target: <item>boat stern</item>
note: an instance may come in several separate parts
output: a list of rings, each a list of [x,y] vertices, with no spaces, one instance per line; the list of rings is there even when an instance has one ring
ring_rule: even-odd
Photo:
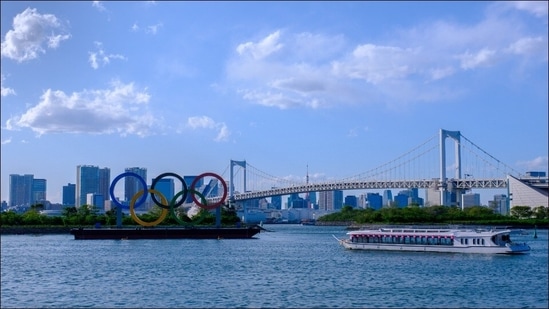
[[[520,254],[528,252],[531,250],[530,246],[525,243],[518,243],[510,242],[505,245],[507,249],[506,252],[508,254]]]

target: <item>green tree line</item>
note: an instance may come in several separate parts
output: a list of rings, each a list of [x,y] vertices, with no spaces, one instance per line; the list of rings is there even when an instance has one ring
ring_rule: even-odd
[[[344,206],[340,211],[320,217],[317,221],[324,222],[352,222],[356,224],[379,223],[386,223],[397,224],[401,223],[416,224],[468,224],[472,223],[481,224],[502,224],[509,225],[514,224],[537,225],[548,225],[549,221],[549,208],[540,206],[533,209],[527,206],[516,206],[512,208],[509,215],[503,215],[496,213],[491,208],[480,206],[469,207],[462,210],[458,207],[438,206],[423,207],[415,206],[410,206],[402,208],[394,207],[385,207],[378,210],[370,209],[355,209],[350,206]]]
[[[78,207],[67,207],[63,209],[61,216],[49,216],[39,213],[43,209],[42,205],[32,205],[29,210],[21,214],[12,211],[0,212],[0,224],[3,226],[89,226],[99,224],[107,226],[112,226],[116,225],[116,210],[110,210],[104,213],[100,213],[95,207],[89,205],[85,205]],[[214,225],[216,219],[214,214],[202,208],[198,214],[190,218],[184,212],[175,212],[180,222],[188,223],[190,225]],[[222,225],[233,225],[240,222],[235,210],[224,207],[222,207],[221,218]],[[138,215],[139,219],[148,222],[155,221],[163,210],[155,205],[148,213]],[[181,225],[170,213],[161,224],[164,225]],[[137,225],[129,215],[123,214],[122,221],[122,225]]]

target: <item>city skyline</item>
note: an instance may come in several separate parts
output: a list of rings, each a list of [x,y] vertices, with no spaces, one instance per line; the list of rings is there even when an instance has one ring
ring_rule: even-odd
[[[443,129],[461,131],[490,154],[519,171],[548,171],[548,29],[547,2],[104,2],[35,2],[1,1],[1,200],[9,200],[9,174],[31,174],[48,180],[47,196],[50,201],[62,201],[61,186],[75,182],[74,166],[86,164],[111,168],[112,176],[122,173],[126,167],[143,166],[153,177],[169,170],[182,175],[196,175],[208,171],[222,173],[231,160],[245,160],[278,177],[303,181],[308,173],[311,182],[341,179],[383,164]]]

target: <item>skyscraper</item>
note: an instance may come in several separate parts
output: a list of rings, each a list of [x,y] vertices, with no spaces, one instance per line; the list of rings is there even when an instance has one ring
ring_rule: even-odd
[[[33,179],[32,192],[32,198],[31,202],[32,204],[41,202],[46,201],[47,182],[46,179]]]
[[[109,198],[109,186],[108,182],[110,182],[110,169],[107,168],[101,169],[97,166],[87,165],[77,165],[77,171],[75,197],[76,208],[77,207],[87,204],[87,194],[92,193],[102,194],[105,199]],[[107,192],[105,193],[101,193],[101,191]]]
[[[62,203],[64,205],[68,205],[73,206],[75,205],[76,185],[74,184],[68,183],[67,186],[63,186],[62,192],[63,196]]]
[[[143,190],[147,190],[149,188],[143,188],[141,182],[135,177],[125,177],[125,195],[124,193],[125,201],[129,202],[139,191]],[[132,167],[130,168],[126,168],[124,172],[130,172],[134,173],[138,175],[144,179],[145,183],[147,183],[147,168]]]
[[[9,201],[9,205],[10,207],[23,205],[30,206],[32,199],[32,194],[34,175],[30,174],[21,175],[11,174],[9,177],[9,187],[10,192]]]

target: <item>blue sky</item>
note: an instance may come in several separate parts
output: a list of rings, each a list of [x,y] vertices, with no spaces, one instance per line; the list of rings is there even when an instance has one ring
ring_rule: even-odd
[[[279,177],[305,178],[307,164],[311,177],[340,179],[375,167],[407,151],[443,129],[459,131],[492,155],[519,171],[548,170],[548,2],[119,2],[45,2],[1,1],[1,200],[8,200],[9,174],[29,174],[48,180],[48,200],[61,203],[62,186],[76,181],[76,165],[87,164],[111,168],[112,179],[127,167],[147,167],[149,178],[167,171],[190,175],[209,171],[223,174],[231,160],[244,160],[263,171]]]

